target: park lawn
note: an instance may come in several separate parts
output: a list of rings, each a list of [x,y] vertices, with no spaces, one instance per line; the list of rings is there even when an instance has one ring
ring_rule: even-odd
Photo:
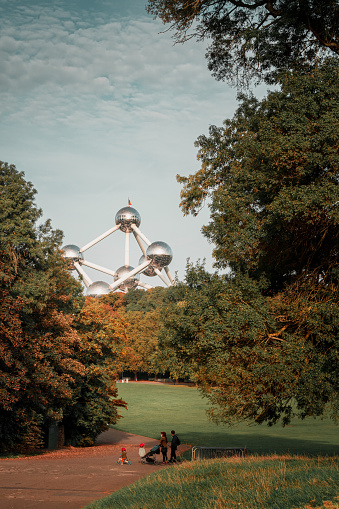
[[[306,509],[317,508],[338,509],[339,460],[334,458],[294,458],[286,456],[266,458],[262,457],[235,458],[189,462],[154,473],[111,495],[89,505],[87,509],[232,509],[236,507],[243,509]]]
[[[176,431],[183,443],[200,446],[247,447],[252,453],[261,455],[268,454],[339,455],[339,427],[328,418],[308,418],[304,420],[294,419],[289,426],[284,427],[280,424],[270,427],[263,425],[254,425],[248,426],[244,424],[231,427],[211,423],[205,413],[208,406],[207,400],[202,398],[198,390],[194,387],[175,385],[139,383],[118,384],[118,396],[128,403],[128,410],[121,409],[120,413],[123,417],[114,427],[119,430],[158,439],[161,431],[165,431],[169,435],[172,428]]]
[[[86,509],[231,509],[238,507],[246,509],[339,509],[339,458],[332,455],[339,453],[338,428],[328,419],[313,419],[302,421],[294,421],[287,427],[247,426],[243,425],[230,428],[210,423],[206,416],[207,401],[202,399],[197,389],[192,387],[136,383],[118,384],[119,395],[129,404],[128,410],[122,410],[123,419],[119,420],[115,428],[124,431],[158,439],[161,431],[169,432],[174,428],[183,443],[194,445],[248,447],[253,454],[244,458],[233,458],[196,461],[183,461],[179,464],[151,474],[125,488],[89,505]]]

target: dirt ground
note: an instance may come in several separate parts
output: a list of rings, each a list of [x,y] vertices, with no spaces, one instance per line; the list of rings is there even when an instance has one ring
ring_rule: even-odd
[[[0,509],[79,509],[98,499],[102,498],[143,477],[150,473],[168,467],[163,465],[140,464],[138,454],[139,444],[143,441],[147,453],[159,441],[152,439],[111,429],[99,436],[96,446],[91,448],[67,448],[32,457],[11,459],[0,459]],[[128,459],[131,460],[131,465],[116,465],[122,446],[127,448]],[[181,445],[178,450],[179,454],[188,447]]]

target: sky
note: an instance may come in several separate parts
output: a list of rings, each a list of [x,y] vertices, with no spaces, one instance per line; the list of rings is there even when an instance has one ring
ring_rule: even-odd
[[[237,90],[215,80],[207,69],[204,44],[192,40],[183,45],[175,45],[171,36],[162,23],[148,15],[145,9],[146,0],[29,0],[0,0],[0,160],[15,165],[34,186],[38,193],[36,203],[43,211],[43,219],[51,218],[53,227],[64,231],[64,244],[74,244],[81,247],[114,226],[116,212],[130,202],[141,215],[140,231],[151,241],[165,241],[173,250],[173,260],[169,267],[172,274],[183,280],[187,258],[193,263],[205,259],[207,270],[213,271],[212,247],[201,233],[201,227],[210,220],[207,204],[197,217],[184,216],[179,207],[181,186],[176,182],[176,175],[190,175],[199,169],[195,141],[200,134],[208,134],[209,125],[221,125],[224,119],[233,117],[237,104]],[[86,260],[114,270],[124,264],[124,233],[117,231],[84,253]],[[140,248],[132,237],[130,263],[136,267],[141,253]],[[111,276],[86,268],[91,279],[112,282]],[[141,277],[148,284],[164,286],[160,279]]]

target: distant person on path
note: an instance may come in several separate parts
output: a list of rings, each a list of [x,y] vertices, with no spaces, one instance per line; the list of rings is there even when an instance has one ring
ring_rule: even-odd
[[[179,444],[180,446],[180,440],[177,435],[176,435],[174,430],[172,430],[171,433],[172,437],[171,442],[171,453],[170,460],[168,461],[175,463],[176,461],[176,451]]]
[[[160,446],[162,455],[163,455],[163,460],[162,464],[166,464],[168,460],[167,455],[167,449],[168,451],[167,442],[166,432],[161,432]]]
[[[128,464],[127,453],[126,448],[123,447],[119,458],[118,461],[119,463],[124,464]]]
[[[146,454],[145,448],[143,447],[145,447],[144,443],[141,443],[139,447],[139,455],[140,459],[144,457]]]

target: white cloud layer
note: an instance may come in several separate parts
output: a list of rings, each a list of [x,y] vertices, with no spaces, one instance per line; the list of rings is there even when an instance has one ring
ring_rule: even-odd
[[[163,25],[142,14],[126,17],[126,11],[133,12],[136,0],[125,0],[124,11],[119,13],[119,1],[91,3],[91,11],[84,11],[82,2],[33,2],[28,6],[18,0],[13,2],[2,2],[0,9],[0,130],[1,148],[0,159],[17,165],[38,190],[38,203],[43,209],[46,217],[51,217],[54,225],[65,232],[65,243],[84,244],[112,226],[116,211],[126,204],[128,195],[142,216],[146,235],[153,240],[164,240],[170,244],[174,252],[173,271],[178,270],[182,279],[187,256],[193,261],[206,256],[210,270],[212,248],[201,235],[199,228],[208,221],[207,209],[196,219],[183,217],[178,207],[180,188],[175,180],[176,173],[189,174],[197,169],[196,150],[193,145],[198,135],[207,133],[209,124],[221,125],[223,119],[234,115],[236,91],[214,81],[207,71],[203,46],[194,42],[174,46],[169,34],[159,34]],[[115,249],[114,257],[108,248],[100,245],[92,250],[98,260],[90,260],[114,268],[123,264],[123,253]]]

